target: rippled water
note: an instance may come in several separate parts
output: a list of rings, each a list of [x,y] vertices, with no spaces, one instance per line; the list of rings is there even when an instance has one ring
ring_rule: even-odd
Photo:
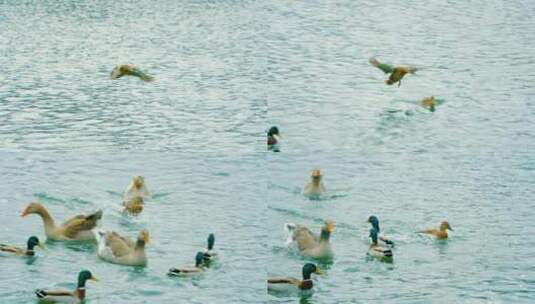
[[[34,301],[33,289],[54,286],[72,288],[79,268],[88,268],[102,281],[88,286],[88,303],[354,303],[385,302],[408,303],[527,303],[535,301],[534,219],[535,145],[533,126],[535,110],[535,5],[530,1],[472,3],[463,1],[406,2],[318,1],[82,1],[73,4],[54,1],[1,1],[0,6],[0,171],[1,242],[23,244],[32,233],[44,238],[41,221],[34,215],[23,219],[17,216],[30,200],[41,200],[60,222],[71,215],[101,208],[105,211],[101,227],[120,231],[133,238],[143,227],[151,232],[147,268],[124,267],[99,261],[92,245],[50,243],[34,262],[0,256],[0,303],[26,303]],[[265,293],[265,275],[299,275],[304,259],[285,248],[284,223],[295,222],[318,230],[324,218],[332,218],[337,226],[332,238],[335,261],[322,265],[326,273],[315,279],[316,291],[309,299]],[[196,280],[172,280],[164,275],[168,267],[190,264],[209,233],[214,231],[221,263]],[[382,229],[396,240],[394,264],[384,264],[366,259],[368,226],[364,222],[371,213],[380,217]],[[154,195],[139,218],[124,217],[120,212],[121,192],[134,174],[143,174]],[[417,74],[405,77],[401,88],[384,86],[385,75],[366,62],[371,55],[392,63],[409,63],[422,68]],[[299,194],[313,167],[321,167],[329,194],[325,199],[310,201]],[[112,66],[131,61],[157,78],[155,83],[144,83],[134,78],[108,79]],[[440,244],[413,233],[447,218],[455,230],[448,241]],[[282,153],[265,152],[265,130],[271,125],[279,125],[283,138]],[[433,114],[414,104],[430,94],[445,101]]]

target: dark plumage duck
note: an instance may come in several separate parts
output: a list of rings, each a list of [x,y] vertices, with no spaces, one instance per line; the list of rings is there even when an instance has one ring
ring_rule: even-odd
[[[373,215],[368,218],[368,222],[372,225],[373,228],[377,230],[378,236],[378,240],[383,242],[388,245],[393,246],[395,246],[394,245],[393,241],[390,240],[383,236],[380,232],[379,221],[377,217]]]
[[[274,126],[273,126],[268,130],[267,137],[267,145],[269,150],[273,150],[275,152],[280,152],[279,148],[278,148],[280,141],[281,138],[278,127]]]
[[[85,298],[86,294],[85,285],[88,280],[98,281],[91,273],[90,271],[84,270],[79,273],[78,278],[77,287],[74,291],[62,290],[55,290],[39,289],[35,291],[37,298],[42,301],[57,303],[81,303]]]
[[[204,251],[203,253],[204,255],[203,260],[205,264],[209,264],[209,263],[217,258],[217,253],[214,249],[215,239],[215,235],[212,233],[208,235],[207,242],[207,247]]]
[[[17,255],[18,256],[35,256],[34,247],[37,246],[43,249],[44,249],[44,247],[36,236],[32,236],[28,239],[27,243],[27,247],[25,249],[20,247],[12,246],[4,244],[0,244],[0,252]]]
[[[117,65],[112,71],[110,74],[110,78],[112,79],[116,79],[120,78],[124,76],[134,76],[139,78],[143,80],[143,81],[150,82],[154,80],[154,77],[151,76],[142,71],[133,65],[131,64],[120,64],[122,65]]]
[[[302,280],[297,279],[292,277],[276,277],[268,278],[268,290],[273,291],[285,292],[292,291],[305,291],[312,290],[313,286],[313,282],[311,278],[311,274],[321,274],[317,266],[311,263],[308,263],[303,266],[302,271]]]
[[[413,74],[418,70],[414,67],[408,66],[394,66],[383,63],[380,63],[377,59],[373,57],[369,59],[369,63],[383,71],[386,74],[390,74],[389,78],[385,82],[388,86],[398,82],[398,88],[401,84],[401,79],[407,74]]]

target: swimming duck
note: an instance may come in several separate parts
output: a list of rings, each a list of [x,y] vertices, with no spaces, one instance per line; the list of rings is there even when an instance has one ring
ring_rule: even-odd
[[[78,278],[77,288],[73,291],[63,290],[55,290],[37,289],[35,293],[37,297],[40,301],[43,301],[55,303],[80,303],[84,300],[86,295],[85,288],[86,281],[91,280],[96,282],[99,280],[93,276],[91,272],[87,270],[84,270],[79,273]]]
[[[145,251],[145,247],[149,240],[149,233],[146,229],[139,232],[136,243],[135,241],[126,238],[113,231],[105,232],[96,232],[98,243],[97,255],[103,260],[112,263],[130,266],[145,266],[147,263],[147,257]]]
[[[368,222],[371,224],[374,229],[376,229],[379,234],[378,236],[378,240],[383,242],[388,245],[393,246],[395,246],[394,245],[393,241],[390,240],[385,237],[381,234],[380,233],[379,221],[377,217],[373,215],[368,218]]]
[[[332,248],[329,241],[331,233],[334,231],[334,225],[332,221],[326,220],[323,227],[322,226],[320,235],[317,235],[304,226],[292,224],[286,224],[285,227],[289,235],[288,237],[289,243],[294,243],[301,254],[305,256],[316,258],[329,258],[333,256]]]
[[[0,252],[9,253],[14,254],[18,256],[34,256],[34,248],[35,246],[39,246],[40,248],[44,249],[44,247],[36,236],[31,236],[28,240],[26,249],[18,247],[8,245],[4,244],[0,244]]]
[[[212,233],[208,235],[207,242],[207,247],[204,251],[203,253],[204,255],[204,261],[205,263],[209,263],[214,260],[217,256],[217,252],[214,251],[213,246],[214,248],[215,239],[215,235]]]
[[[123,212],[124,212],[131,215],[136,215],[142,212],[143,208],[144,202],[143,198],[139,196],[136,196],[125,202],[122,203],[125,208]]]
[[[95,241],[94,235],[91,230],[96,227],[97,223],[102,218],[102,209],[90,215],[77,215],[71,218],[59,226],[56,226],[52,217],[43,205],[37,202],[31,202],[24,210],[21,215],[21,217],[25,217],[30,214],[37,214],[42,218],[44,225],[45,233],[48,239],[59,241],[67,241],[71,240],[80,241]]]
[[[126,202],[136,197],[146,198],[150,197],[150,193],[146,185],[143,177],[141,176],[134,176],[132,180],[125,190],[123,196],[123,201]]]
[[[369,247],[368,252],[369,255],[376,258],[382,259],[386,258],[387,259],[391,259],[393,258],[393,254],[391,249],[386,247],[384,247],[378,244],[378,232],[375,228],[371,228],[370,231],[370,235],[369,235],[372,240],[372,242]]]
[[[139,78],[143,80],[143,81],[150,82],[154,80],[154,77],[151,76],[145,73],[133,65],[131,64],[120,64],[122,65],[117,65],[112,71],[110,74],[110,78],[113,79],[117,79],[122,77],[126,75],[134,76]]]
[[[273,150],[276,152],[280,152],[278,148],[278,145],[280,141],[280,135],[279,130],[276,126],[272,126],[268,131],[267,136],[267,140],[268,150]]]
[[[443,221],[440,226],[439,229],[433,228],[417,232],[431,235],[435,237],[439,240],[443,240],[448,238],[448,235],[447,230],[453,231],[453,230],[450,225],[447,221]]]
[[[170,276],[179,276],[184,277],[198,274],[202,273],[205,269],[205,265],[207,257],[205,253],[201,252],[197,252],[197,253],[195,257],[195,267],[177,268],[170,268],[167,274]]]
[[[428,96],[430,97],[425,97],[421,100],[420,104],[425,108],[429,110],[430,112],[434,112],[435,110],[436,104],[434,96]]]
[[[311,180],[306,184],[304,188],[303,193],[305,196],[319,196],[326,192],[325,186],[324,185],[322,181],[322,177],[321,173],[319,169],[314,169],[311,174]]]
[[[321,274],[317,266],[311,263],[308,263],[303,266],[302,271],[302,275],[303,279],[301,280],[291,277],[276,277],[268,278],[268,290],[273,291],[305,291],[312,290],[313,286],[313,282],[311,278],[311,273],[317,274]]]
[[[388,86],[398,82],[398,88],[401,84],[401,80],[407,73],[413,74],[418,70],[414,67],[408,66],[397,66],[395,67],[384,63],[380,63],[377,59],[373,57],[369,59],[369,63],[383,71],[386,74],[390,74],[389,78],[385,82]]]

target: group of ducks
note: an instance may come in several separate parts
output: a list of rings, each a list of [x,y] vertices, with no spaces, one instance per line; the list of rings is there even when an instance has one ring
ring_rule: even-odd
[[[334,223],[330,220],[326,220],[318,235],[305,226],[289,223],[284,226],[288,234],[287,246],[295,248],[302,256],[315,259],[330,259],[334,256],[330,243],[330,237],[334,230]],[[291,291],[306,292],[311,291],[313,287],[312,274],[321,274],[320,268],[312,263],[306,263],[302,269],[302,279],[290,277],[274,277],[268,279],[268,291]],[[371,226],[369,237],[371,241],[367,253],[370,257],[386,262],[392,262],[394,242],[380,233],[379,218],[373,215],[366,220]],[[373,66],[378,68],[390,77],[384,82],[390,86],[398,82],[398,88],[404,76],[408,74],[414,74],[418,69],[411,66],[394,66],[379,62],[376,58],[370,58],[369,63]],[[311,174],[311,179],[303,189],[303,194],[311,198],[318,198],[326,192],[321,173],[319,169],[314,169]],[[277,126],[272,126],[267,132],[267,141],[268,151],[280,152],[281,135]],[[448,238],[448,230],[453,230],[447,221],[443,221],[438,229],[434,228],[423,230],[417,232],[433,236],[440,241]],[[433,95],[422,99],[419,104],[433,113],[437,104]]]
[[[149,241],[149,232],[145,229],[140,231],[135,241],[114,231],[104,231],[96,229],[98,223],[101,219],[103,214],[102,209],[88,215],[77,215],[58,225],[45,207],[40,202],[32,202],[21,212],[21,217],[25,217],[31,214],[36,214],[42,218],[45,234],[48,240],[60,241],[97,242],[97,256],[104,261],[116,264],[132,266],[144,266],[148,263],[145,248]],[[49,302],[55,302],[78,303],[85,299],[85,285],[88,280],[98,281],[89,270],[81,270],[78,275],[77,287],[74,291],[64,290],[55,290],[39,289],[35,291],[37,298]],[[151,196],[142,176],[135,176],[124,193],[123,198],[124,213],[132,215],[139,214],[143,209],[144,199]],[[167,274],[171,276],[185,277],[203,272],[216,259],[217,254],[214,250],[215,237],[213,233],[208,236],[206,248],[195,255],[195,263],[193,267],[170,268]],[[35,257],[35,246],[45,248],[37,236],[31,236],[27,242],[26,248],[22,248],[4,244],[0,244],[0,253],[9,254],[25,257]]]

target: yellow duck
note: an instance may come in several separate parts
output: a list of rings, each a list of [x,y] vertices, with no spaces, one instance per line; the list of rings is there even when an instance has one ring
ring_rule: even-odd
[[[311,174],[311,179],[305,186],[303,191],[303,195],[308,196],[319,196],[325,193],[326,191],[325,187],[322,181],[322,175],[319,169],[314,169]]]
[[[185,277],[199,274],[203,272],[204,272],[207,260],[210,257],[206,255],[206,253],[201,252],[197,252],[196,256],[195,257],[195,266],[193,267],[174,268],[170,268],[168,272],[168,276],[174,276]]]
[[[32,236],[28,239],[27,243],[27,247],[25,249],[20,247],[12,246],[4,244],[0,244],[0,252],[13,254],[17,256],[23,256],[30,257],[35,255],[34,249],[35,245],[43,249],[45,248],[36,236]]]
[[[448,235],[447,230],[453,231],[453,230],[450,225],[447,221],[443,221],[440,226],[439,229],[433,228],[420,231],[417,233],[422,233],[434,236],[435,237],[439,240],[444,240],[448,238]]]
[[[390,74],[389,78],[385,82],[388,86],[398,82],[398,88],[401,84],[401,79],[407,74],[413,74],[418,70],[414,67],[408,66],[392,66],[384,63],[380,63],[377,59],[373,57],[369,59],[369,63],[383,71],[386,74]]]
[[[150,82],[154,80],[154,77],[151,76],[145,73],[133,65],[131,64],[120,64],[122,65],[117,65],[112,71],[110,74],[110,78],[112,79],[116,79],[120,78],[124,76],[134,76],[139,78],[143,80],[143,81]]]
[[[127,187],[124,192],[123,197],[123,201],[126,202],[136,197],[140,197],[144,199],[150,197],[150,193],[147,187],[143,176],[134,176],[132,180]]]
[[[295,244],[302,255],[314,258],[329,258],[333,256],[333,252],[329,240],[330,240],[330,236],[334,230],[334,225],[332,221],[326,220],[323,227],[321,229],[320,235],[316,235],[306,227],[289,223],[285,225],[285,227],[288,233],[288,244]]]
[[[84,300],[86,295],[86,291],[85,287],[86,281],[91,280],[97,282],[98,280],[93,276],[91,272],[87,270],[84,270],[79,273],[78,278],[77,288],[73,291],[63,290],[55,290],[37,289],[35,293],[38,299],[41,301],[49,303],[82,303]]]
[[[136,242],[126,238],[113,231],[105,232],[95,232],[98,242],[97,255],[103,260],[111,263],[130,266],[145,266],[147,263],[147,257],[145,251],[145,247],[149,240],[149,233],[146,229],[139,232]]]
[[[303,266],[302,271],[302,275],[303,279],[301,280],[291,277],[276,277],[268,278],[268,290],[271,291],[281,292],[296,291],[305,291],[312,290],[313,286],[313,282],[311,278],[311,274],[321,274],[317,266],[311,263],[308,263]]]
[[[55,222],[50,214],[43,205],[37,202],[31,202],[24,210],[21,215],[21,217],[25,217],[30,214],[37,214],[43,219],[45,233],[48,239],[59,241],[67,241],[71,240],[80,241],[94,241],[95,239],[93,232],[91,230],[96,227],[97,223],[102,218],[102,209],[90,215],[77,215],[71,218],[59,226],[56,226]]]

